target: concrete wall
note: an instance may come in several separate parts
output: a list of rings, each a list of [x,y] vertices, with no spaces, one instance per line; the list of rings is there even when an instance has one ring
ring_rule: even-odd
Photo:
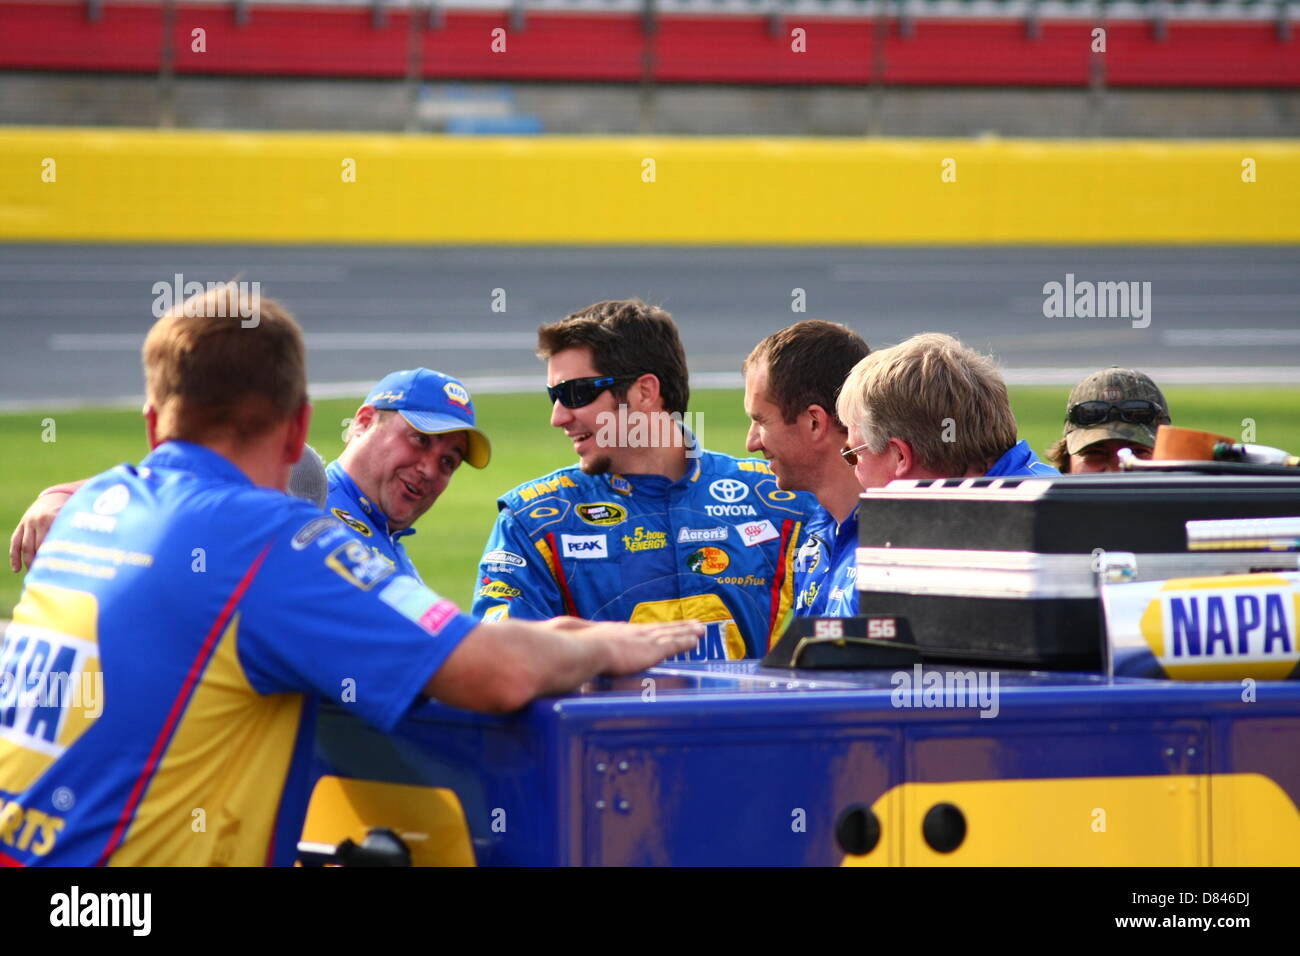
[[[1300,242],[1300,142],[1283,140],[1222,141],[739,137],[480,137],[322,132],[164,131],[20,127],[0,130],[0,239],[122,241],[250,241],[259,242],[871,244]]]
[[[661,86],[647,91],[637,86],[562,84],[464,85],[428,84],[422,93],[397,81],[247,79],[177,77],[167,96],[155,76],[0,73],[0,124],[155,126],[162,120],[178,127],[231,129],[436,130],[454,101],[508,90],[515,112],[539,115],[548,133],[657,133],[666,134],[964,136],[992,133],[1004,136],[1067,137],[1291,137],[1300,135],[1300,91],[1258,90],[1105,91],[1095,95],[1085,90]]]

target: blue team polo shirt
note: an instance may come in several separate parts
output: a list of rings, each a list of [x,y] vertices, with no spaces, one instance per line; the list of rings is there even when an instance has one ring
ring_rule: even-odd
[[[360,489],[337,459],[327,466],[328,491],[326,510],[342,521],[376,552],[389,558],[403,574],[422,580],[400,539],[415,533],[414,527],[392,532],[388,531],[389,519]]]

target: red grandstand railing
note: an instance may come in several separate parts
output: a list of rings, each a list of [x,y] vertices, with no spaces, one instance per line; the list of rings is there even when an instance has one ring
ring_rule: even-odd
[[[1106,22],[1106,53],[1092,52],[1092,23],[1084,19],[930,18],[676,14],[528,12],[523,21],[509,11],[389,11],[378,17],[373,6],[220,5],[176,5],[171,29],[172,67],[179,74],[369,77],[408,77],[413,69],[424,78],[696,83],[963,85],[1081,86],[1100,81],[1111,87],[1300,87],[1300,41],[1270,18],[1208,22],[1131,20]],[[162,4],[155,2],[0,2],[0,70],[155,72],[164,67]],[[493,51],[494,30],[505,31],[505,51]]]

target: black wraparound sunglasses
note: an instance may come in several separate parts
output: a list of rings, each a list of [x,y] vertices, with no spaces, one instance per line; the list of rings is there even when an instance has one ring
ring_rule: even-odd
[[[1067,413],[1066,421],[1074,425],[1083,426],[1100,424],[1117,419],[1131,423],[1148,425],[1153,424],[1166,415],[1164,409],[1157,403],[1146,400],[1129,400],[1117,402],[1098,401],[1083,401],[1070,407]]]
[[[552,403],[558,401],[564,406],[571,409],[586,406],[598,398],[601,393],[610,388],[636,381],[641,375],[627,376],[599,376],[570,379],[547,387],[547,393]]]

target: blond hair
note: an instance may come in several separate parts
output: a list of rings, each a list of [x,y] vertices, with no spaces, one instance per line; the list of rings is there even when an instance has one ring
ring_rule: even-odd
[[[1017,428],[1004,381],[993,359],[971,350],[950,335],[923,332],[893,347],[871,353],[853,367],[840,393],[836,409],[839,419],[859,432],[872,453],[882,453],[891,437],[908,442],[917,464],[934,474],[957,477],[973,471],[983,473],[1016,442]]]
[[[147,398],[157,414],[156,438],[159,442],[176,439],[205,444],[220,441],[247,443],[298,411],[307,400],[304,346],[300,327],[286,309],[274,300],[260,299],[252,317],[242,308],[235,283],[225,283],[201,292],[163,314],[147,334],[142,352]]]

